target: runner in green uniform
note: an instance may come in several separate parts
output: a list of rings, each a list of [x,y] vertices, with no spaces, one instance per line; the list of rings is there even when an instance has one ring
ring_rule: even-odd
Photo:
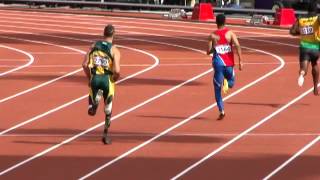
[[[317,85],[319,81],[319,71],[317,63],[319,56],[319,42],[317,38],[319,31],[319,18],[317,14],[317,5],[316,1],[309,4],[308,10],[308,14],[299,18],[294,25],[290,28],[290,34],[295,35],[300,35],[300,68],[298,82],[298,86],[302,86],[304,82],[304,78],[306,75],[308,70],[308,66],[311,61],[312,68],[312,72],[314,87],[314,95],[319,95]]]
[[[105,106],[104,110],[105,112],[105,125],[102,140],[104,144],[111,144],[111,140],[108,134],[108,128],[110,127],[112,110],[112,102],[114,98],[114,94],[115,82],[119,79],[120,73],[120,52],[117,47],[112,44],[115,31],[114,27],[111,25],[107,25],[104,30],[104,40],[97,41],[92,45],[91,49],[87,54],[85,59],[83,63],[83,69],[85,73],[89,80],[89,85],[90,89],[89,96],[89,100],[88,115],[95,116],[96,112],[99,102],[102,96],[104,98]]]

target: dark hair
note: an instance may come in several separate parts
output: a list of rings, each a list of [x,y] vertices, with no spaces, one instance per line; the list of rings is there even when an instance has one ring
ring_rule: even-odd
[[[308,9],[307,9],[309,14],[317,14],[318,8],[317,6],[318,4],[316,0],[311,0],[311,1],[308,5]]]
[[[216,22],[217,26],[221,26],[225,25],[226,18],[224,14],[220,14],[216,16]]]
[[[113,25],[109,24],[104,28],[104,36],[107,37],[112,37],[114,35],[115,29]]]

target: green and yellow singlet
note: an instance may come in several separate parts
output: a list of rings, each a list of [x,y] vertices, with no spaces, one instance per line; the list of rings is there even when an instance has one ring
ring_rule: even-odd
[[[299,29],[301,37],[300,46],[300,47],[310,49],[314,49],[319,50],[319,41],[317,40],[316,35],[318,35],[319,27],[319,25],[318,16],[314,15],[316,16],[311,16],[299,18],[298,22],[299,24]]]
[[[90,53],[89,54],[89,62],[88,66],[92,75],[97,75],[112,74],[113,63],[112,50],[112,43],[111,43],[104,41],[97,41],[94,45]]]

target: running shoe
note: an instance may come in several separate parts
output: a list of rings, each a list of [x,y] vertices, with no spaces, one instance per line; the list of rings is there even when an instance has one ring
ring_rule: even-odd
[[[302,75],[300,75],[298,79],[298,84],[301,88],[304,82],[304,76]]]

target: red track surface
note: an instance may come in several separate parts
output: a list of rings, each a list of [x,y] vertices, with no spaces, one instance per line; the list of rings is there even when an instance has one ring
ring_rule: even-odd
[[[217,111],[216,107],[188,118],[214,103],[210,59],[202,52],[206,47],[206,37],[215,25],[172,21],[72,15],[6,10],[0,10],[0,39],[1,45],[18,49],[31,54],[35,60],[31,65],[1,77],[0,106],[1,131],[0,144],[0,179],[73,179],[82,177],[109,162],[113,163],[90,176],[95,179],[169,179],[175,176],[216,149],[221,149],[181,177],[187,179],[262,179],[283,163],[319,135],[320,122],[317,113],[320,102],[311,93],[286,107],[282,107],[312,87],[309,75],[303,88],[298,88],[296,82],[297,69],[298,40],[288,36],[284,30],[231,27],[238,35],[243,46],[245,64],[244,71],[237,73],[236,87],[226,96],[231,95],[225,102],[227,117],[222,121],[216,121]],[[59,77],[81,68],[83,54],[95,39],[101,38],[101,31],[106,23],[112,23],[116,26],[118,34],[115,43],[124,47],[120,47],[122,55],[122,74],[123,78],[152,66],[149,70],[120,82],[117,86],[111,130],[113,144],[105,147],[100,141],[102,130],[100,126],[83,135],[79,134],[103,121],[102,107],[94,118],[87,116],[86,81],[81,70],[63,78]],[[304,152],[272,177],[276,179],[320,179],[319,142],[308,150]],[[27,55],[5,48],[0,47],[1,61],[0,73],[25,64],[28,60]],[[3,100],[8,97],[41,84],[40,88]],[[242,133],[254,125],[251,132]],[[55,78],[59,78],[51,83],[43,84]],[[83,97],[70,104],[64,105],[80,97]],[[133,48],[143,51],[141,52],[126,47]],[[281,66],[281,59],[286,66]],[[265,123],[257,124],[265,119]],[[158,66],[156,57],[160,60]],[[277,114],[271,115],[278,110]]]

